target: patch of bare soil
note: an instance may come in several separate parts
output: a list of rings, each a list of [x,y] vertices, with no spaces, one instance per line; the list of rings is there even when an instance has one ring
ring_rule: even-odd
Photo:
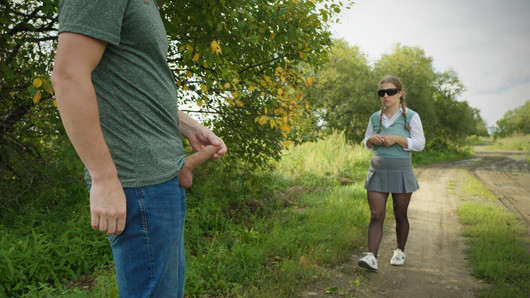
[[[465,247],[465,239],[461,236],[462,228],[457,216],[457,207],[461,202],[460,191],[466,171],[473,173],[492,191],[507,208],[517,214],[523,222],[528,223],[530,213],[530,176],[527,162],[522,158],[515,158],[512,152],[479,152],[474,158],[462,161],[432,165],[415,169],[420,189],[413,194],[409,209],[410,232],[406,248],[407,259],[404,266],[391,266],[389,262],[396,245],[393,218],[388,218],[379,252],[379,271],[367,271],[357,266],[357,260],[362,255],[355,255],[343,265],[327,270],[327,278],[317,283],[309,290],[304,293],[303,297],[474,297],[474,291],[486,285],[472,277],[463,251]]]

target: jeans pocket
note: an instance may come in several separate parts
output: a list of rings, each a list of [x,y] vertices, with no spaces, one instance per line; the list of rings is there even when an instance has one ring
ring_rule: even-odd
[[[110,244],[111,244],[115,241],[118,236],[119,235],[111,235],[107,236],[108,239]]]

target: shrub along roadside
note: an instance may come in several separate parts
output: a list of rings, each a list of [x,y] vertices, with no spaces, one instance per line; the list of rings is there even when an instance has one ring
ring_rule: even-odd
[[[493,286],[481,290],[478,294],[479,297],[527,297],[530,292],[530,286],[528,282],[530,277],[530,255],[528,251],[529,242],[526,236],[526,226],[519,221],[516,216],[491,200],[485,202],[480,203],[472,202],[463,203],[459,208],[458,214],[464,226],[464,234],[468,239],[468,247],[466,251],[474,276],[491,284]],[[475,187],[464,187],[463,191],[473,196],[484,198],[484,192],[489,193],[484,186],[478,189],[475,185],[480,184],[474,177],[470,176],[465,181],[466,185],[473,184]],[[494,197],[490,192],[486,197]]]

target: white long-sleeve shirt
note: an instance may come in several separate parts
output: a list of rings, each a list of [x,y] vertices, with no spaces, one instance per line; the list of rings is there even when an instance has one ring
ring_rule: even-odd
[[[420,117],[417,112],[410,120],[410,138],[406,138],[407,140],[407,148],[404,148],[405,151],[422,151],[425,146],[425,139],[422,124]],[[388,127],[393,124],[402,113],[400,108],[389,120],[383,112],[382,123],[383,127]],[[367,142],[368,138],[376,133],[373,128],[373,126],[370,118],[363,142],[367,150],[374,149],[367,146]]]

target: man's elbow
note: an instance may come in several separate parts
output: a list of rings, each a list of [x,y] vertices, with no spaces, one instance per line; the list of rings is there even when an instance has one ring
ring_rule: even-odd
[[[58,105],[60,105],[62,100],[64,96],[68,94],[73,90],[79,90],[80,84],[83,80],[80,74],[73,71],[67,67],[59,66],[54,68],[50,76],[50,80],[55,92]]]
[[[50,80],[55,91],[59,90],[64,86],[67,84],[68,77],[69,77],[68,73],[56,67],[57,68],[54,68],[50,76]]]

